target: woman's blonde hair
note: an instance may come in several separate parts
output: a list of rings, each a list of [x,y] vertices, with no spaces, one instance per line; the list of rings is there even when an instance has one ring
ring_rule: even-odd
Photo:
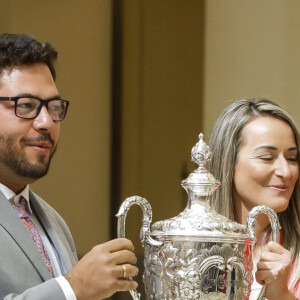
[[[299,134],[294,121],[290,115],[282,108],[271,100],[263,99],[243,99],[235,102],[225,109],[214,125],[210,138],[209,145],[212,152],[212,158],[207,167],[214,176],[222,183],[218,190],[217,190],[212,204],[217,212],[224,215],[234,221],[233,182],[234,172],[237,160],[237,156],[241,143],[242,131],[246,124],[255,118],[262,116],[272,116],[280,119],[289,124],[293,131],[298,150],[297,161],[300,167],[299,142]],[[289,287],[295,286],[296,282],[300,279],[300,265],[299,260],[300,252],[300,206],[299,191],[300,181],[299,176],[296,184],[287,209],[278,214],[283,233],[284,241],[284,247],[290,251],[294,262],[295,262],[293,274],[289,283]]]

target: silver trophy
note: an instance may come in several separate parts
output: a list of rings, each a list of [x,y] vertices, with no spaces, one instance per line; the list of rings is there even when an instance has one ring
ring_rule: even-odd
[[[133,204],[139,205],[143,212],[143,221],[140,236],[145,251],[144,256],[144,264],[145,270],[143,276],[146,298],[148,300],[175,300],[192,299],[219,300],[227,299],[234,300],[249,299],[253,277],[253,251],[256,242],[255,231],[255,221],[258,214],[263,213],[269,217],[272,229],[272,240],[278,243],[279,223],[276,213],[267,206],[257,206],[249,213],[246,226],[235,222],[215,212],[210,206],[211,199],[215,190],[219,187],[220,183],[203,167],[212,154],[203,140],[203,134],[199,134],[199,142],[192,148],[192,160],[198,164],[198,168],[181,182],[188,195],[188,203],[185,209],[177,216],[170,219],[154,223],[150,231],[150,224],[152,220],[152,211],[151,206],[147,200],[138,196],[127,198],[122,204],[117,215],[118,219],[118,237],[125,237],[125,224],[127,213]],[[130,294],[134,300],[140,299],[140,294],[133,289]],[[265,292],[264,286],[258,298],[263,300]]]

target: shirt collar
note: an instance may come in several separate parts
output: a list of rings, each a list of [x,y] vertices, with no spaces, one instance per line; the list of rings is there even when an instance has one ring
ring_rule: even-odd
[[[8,200],[14,199],[12,200],[16,203],[19,203],[20,198],[22,195],[25,199],[26,200],[28,213],[31,214],[32,212],[30,205],[29,198],[29,185],[26,185],[24,189],[17,195],[10,189],[6,186],[0,183],[0,190]]]

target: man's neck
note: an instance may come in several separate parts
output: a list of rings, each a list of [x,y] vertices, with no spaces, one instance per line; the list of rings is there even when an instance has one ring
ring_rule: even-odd
[[[0,180],[1,184],[2,184],[8,188],[16,194],[16,195],[20,193],[26,186],[26,185],[15,186],[13,185],[7,184],[7,182]]]
[[[16,194],[19,194],[25,187],[27,185],[34,182],[36,180],[34,179],[20,176],[16,174],[8,168],[2,165],[1,164],[0,181],[1,183],[10,189]]]

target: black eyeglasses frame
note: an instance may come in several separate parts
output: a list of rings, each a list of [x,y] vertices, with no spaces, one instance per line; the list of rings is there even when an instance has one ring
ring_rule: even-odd
[[[48,111],[48,103],[54,100],[59,100],[64,102],[65,104],[66,102],[65,112],[62,119],[60,120],[53,120],[53,122],[58,122],[63,121],[67,113],[67,112],[69,105],[69,101],[64,99],[58,98],[53,98],[44,100],[34,96],[17,96],[13,97],[0,97],[0,101],[11,101],[15,102],[15,107],[14,105],[15,111],[15,115],[20,118],[25,119],[35,119],[39,114],[43,105],[45,105]],[[42,103],[37,107],[36,111],[36,115],[33,117],[23,117],[18,115],[17,112],[17,103],[20,98],[30,98],[35,99],[40,101]]]

